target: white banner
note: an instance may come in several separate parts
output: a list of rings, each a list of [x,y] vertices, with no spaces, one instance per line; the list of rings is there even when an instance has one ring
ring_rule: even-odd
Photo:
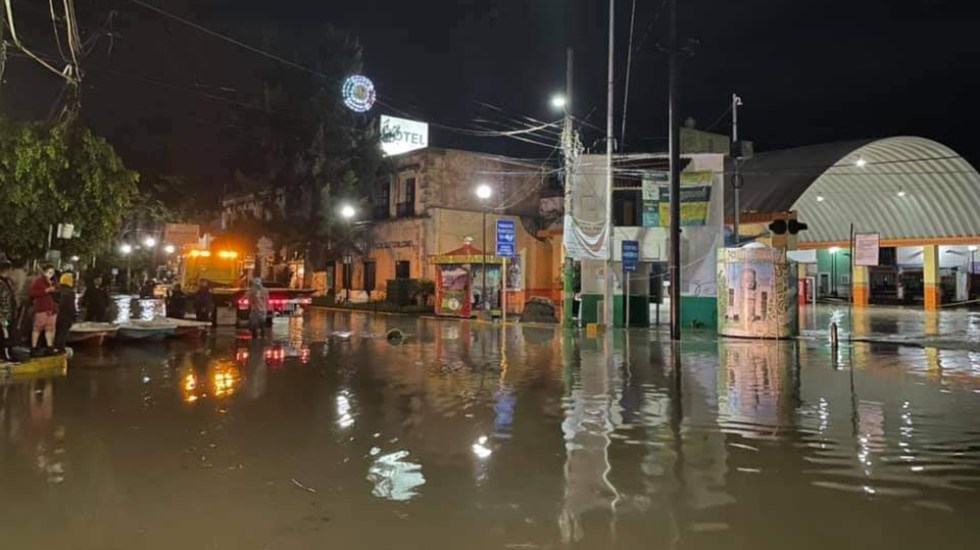
[[[879,266],[880,233],[859,233],[855,235],[855,251],[854,262],[856,266]]]

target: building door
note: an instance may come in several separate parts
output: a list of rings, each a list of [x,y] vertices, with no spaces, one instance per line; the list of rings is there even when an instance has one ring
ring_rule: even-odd
[[[325,267],[326,277],[326,292],[332,292],[336,290],[336,267],[335,263],[331,261],[326,263],[326,269]]]
[[[819,289],[818,296],[826,296],[831,293],[830,286],[830,274],[825,272],[818,273],[819,281],[818,287]]]
[[[376,262],[372,261],[365,261],[363,267],[363,279],[364,290],[370,293],[376,289]]]
[[[396,279],[411,279],[410,261],[397,261],[395,267],[395,273]]]

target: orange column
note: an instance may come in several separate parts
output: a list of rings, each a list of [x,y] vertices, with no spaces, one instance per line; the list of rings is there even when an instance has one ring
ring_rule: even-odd
[[[865,266],[854,266],[853,271],[853,278],[852,282],[853,294],[853,303],[856,308],[866,308],[869,304],[870,293],[869,278],[869,268]]]
[[[923,269],[924,299],[925,309],[928,311],[938,311],[941,304],[941,293],[939,263],[939,251],[938,246],[932,245],[923,247]]]

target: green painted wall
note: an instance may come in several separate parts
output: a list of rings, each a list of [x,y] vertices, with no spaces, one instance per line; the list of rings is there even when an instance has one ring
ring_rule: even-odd
[[[717,306],[717,298],[713,297],[685,297],[681,296],[681,324],[683,328],[689,328],[696,325],[701,327],[708,328],[717,329],[718,323],[717,317],[718,313]]]
[[[630,327],[645,327],[650,326],[648,300],[645,296],[632,296],[630,304],[630,314],[631,320]],[[597,305],[602,299],[602,295],[588,294],[583,294],[581,303],[582,321],[583,326],[597,322]],[[625,306],[624,297],[620,295],[615,297],[614,304],[615,328],[623,328],[623,320],[625,316]]]
[[[850,291],[849,277],[850,275],[850,249],[842,248],[836,253],[836,274],[838,295],[843,296],[850,296]],[[817,263],[818,273],[826,273],[832,278],[834,271],[833,269],[834,255],[830,253],[828,249],[817,249]],[[830,290],[832,293],[834,283],[831,278],[830,285]],[[817,282],[819,285],[819,278]]]

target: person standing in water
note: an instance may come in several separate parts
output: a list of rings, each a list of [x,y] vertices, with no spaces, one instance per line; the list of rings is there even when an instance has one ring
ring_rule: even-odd
[[[9,261],[3,259],[0,263],[0,360],[11,360],[10,349],[14,344],[17,306],[17,294],[14,283],[10,276],[12,265]]]
[[[200,285],[194,299],[194,305],[196,317],[198,321],[207,322],[211,322],[214,308],[214,300],[209,281],[205,280],[201,280]]]
[[[249,328],[253,339],[260,335],[264,338],[269,305],[269,292],[263,285],[261,278],[254,278],[250,287],[246,294],[249,308]]]
[[[74,277],[72,273],[67,272],[62,274],[59,280],[59,287],[56,295],[58,312],[56,322],[56,330],[54,346],[55,351],[60,352],[64,351],[71,328],[77,319],[76,294],[74,288]]]
[[[82,297],[82,307],[85,313],[85,321],[92,322],[105,323],[110,321],[109,310],[110,297],[103,283],[103,277],[97,276],[92,280],[92,284],[87,287]]]
[[[54,340],[56,329],[57,311],[53,296],[58,291],[52,282],[55,272],[53,265],[47,264],[42,267],[41,273],[32,282],[29,288],[29,293],[33,306],[33,322],[31,342],[32,354],[41,355],[45,353],[39,346],[42,333],[43,332],[48,354],[54,346]]]

